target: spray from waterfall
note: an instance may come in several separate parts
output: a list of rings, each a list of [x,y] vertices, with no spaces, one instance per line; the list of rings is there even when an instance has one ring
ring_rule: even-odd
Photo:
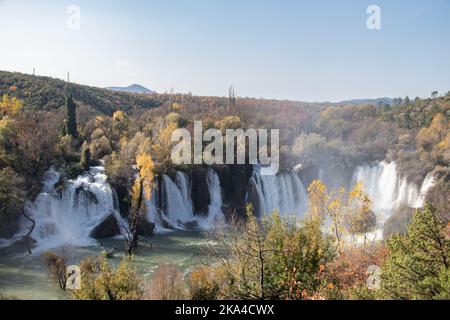
[[[55,187],[60,178],[60,174],[52,167],[46,174],[43,190],[29,207],[36,226],[31,237],[37,240],[38,248],[51,248],[63,246],[86,246],[95,245],[96,241],[90,237],[91,231],[112,213],[121,225],[122,219],[114,204],[114,195],[108,183],[103,167],[92,167],[89,172],[81,175],[74,180],[67,181],[65,185]]]

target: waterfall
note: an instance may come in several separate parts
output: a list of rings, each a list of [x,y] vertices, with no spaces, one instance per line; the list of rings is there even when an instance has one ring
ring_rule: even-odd
[[[417,203],[418,207],[423,207],[425,204],[426,197],[431,188],[434,187],[435,183],[436,183],[434,173],[429,173],[424,180],[420,190],[418,202]]]
[[[408,183],[407,179],[399,176],[395,162],[388,163],[382,162],[371,166],[361,166],[356,169],[352,181],[352,185],[359,181],[363,183],[366,191],[373,203],[373,208],[375,212],[391,211],[402,205],[408,206],[412,208],[418,208],[423,206],[426,194],[435,182],[432,174],[428,174],[419,190],[414,184]]]
[[[196,220],[194,215],[192,199],[191,198],[191,187],[189,179],[186,173],[181,172],[177,172],[176,177],[174,182],[170,177],[163,175],[163,193],[166,205],[163,214],[164,217],[171,226],[177,228],[184,228],[186,223],[191,223]]]
[[[224,221],[224,215],[222,211],[223,202],[219,177],[213,169],[209,168],[207,172],[206,179],[210,198],[210,202],[207,216],[195,215],[191,194],[191,184],[188,174],[181,172],[177,172],[174,180],[165,174],[162,178],[162,203],[160,203],[159,190],[154,189],[150,200],[146,202],[147,208],[147,219],[156,224],[156,232],[169,232],[174,229],[193,229],[191,228],[209,229],[218,223]]]
[[[89,172],[81,175],[74,180],[68,181],[66,185],[58,188],[54,185],[59,181],[60,175],[53,167],[46,174],[43,190],[29,208],[36,225],[32,237],[37,240],[39,247],[52,248],[67,245],[88,246],[96,243],[90,236],[91,231],[112,213],[119,220],[120,216],[114,205],[114,195],[108,183],[103,167],[92,167]]]
[[[259,169],[255,169],[251,181],[257,194],[259,201],[259,210],[258,214],[261,216],[272,212],[277,209],[282,214],[293,214],[300,216],[305,213],[307,204],[307,196],[306,191],[301,180],[295,172],[283,173],[276,175],[261,175]]]
[[[219,178],[217,174],[213,169],[209,168],[207,174],[207,183],[209,191],[210,199],[210,203],[208,212],[208,216],[206,218],[202,223],[203,228],[208,229],[212,227],[225,221],[224,215],[222,209],[223,204],[221,188],[220,182]]]

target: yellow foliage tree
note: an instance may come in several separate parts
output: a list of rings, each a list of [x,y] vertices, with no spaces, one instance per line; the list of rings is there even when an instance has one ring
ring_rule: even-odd
[[[113,269],[103,255],[97,258],[87,258],[80,263],[81,273],[81,286],[80,290],[75,290],[71,292],[75,299],[84,300],[139,300],[143,294],[142,284],[142,280],[138,275],[127,259],[122,260],[117,269]]]
[[[1,102],[0,100],[0,117],[2,118],[6,116],[11,116],[16,114],[22,109],[23,105],[22,101],[16,98],[15,97],[11,98],[7,94],[3,94]]]
[[[172,134],[178,127],[176,123],[170,122],[168,125],[161,129],[156,137],[152,146],[153,153],[156,157],[155,166],[155,171],[159,173],[163,173],[171,166],[172,140],[171,142]]]
[[[363,184],[358,182],[350,192],[346,192],[345,188],[341,188],[335,191],[328,191],[326,185],[319,180],[312,182],[308,190],[309,194],[309,204],[308,208],[310,216],[319,219],[323,219],[327,216],[331,221],[332,233],[336,241],[338,251],[342,254],[344,236],[348,230],[352,235],[361,234],[365,235],[375,226],[376,218],[371,209],[371,202],[369,198],[363,191]]]
[[[171,107],[171,111],[172,110],[176,112],[183,110],[185,108],[184,105],[177,103],[173,103]]]
[[[130,216],[130,220],[128,240],[128,254],[132,256],[132,251],[138,246],[138,225],[140,218],[141,212],[145,206],[145,200],[150,200],[152,192],[154,177],[154,164],[150,155],[146,153],[142,153],[137,156],[136,161],[137,169],[138,173],[133,185],[131,193],[131,200],[132,204]]]

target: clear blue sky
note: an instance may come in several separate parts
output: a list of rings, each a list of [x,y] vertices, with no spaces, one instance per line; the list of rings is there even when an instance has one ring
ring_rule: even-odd
[[[355,98],[370,98],[388,96],[429,96],[433,90],[450,91],[450,0],[316,0],[312,1],[264,0],[163,0],[146,1],[76,0],[67,1],[52,0],[0,0],[0,69],[30,73],[35,66],[37,74],[63,78],[70,69],[72,82],[103,87],[138,83],[160,92],[168,91],[172,88],[177,92],[191,92],[198,95],[226,95],[229,86],[233,83],[239,96],[246,96],[314,101],[333,101]],[[366,9],[371,3],[381,7],[382,31],[369,31],[366,26]],[[81,9],[81,29],[75,31],[66,29],[66,7],[76,3]]]

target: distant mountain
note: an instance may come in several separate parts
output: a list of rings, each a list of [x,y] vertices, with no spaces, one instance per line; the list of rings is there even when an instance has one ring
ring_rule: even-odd
[[[385,98],[367,99],[359,99],[347,100],[336,103],[337,104],[352,104],[356,105],[365,104],[377,105],[384,104],[393,104],[394,100],[392,98],[384,97]]]
[[[133,85],[126,87],[108,87],[107,89],[112,91],[125,92],[139,94],[151,94],[155,92],[143,86],[137,84],[133,84]]]

